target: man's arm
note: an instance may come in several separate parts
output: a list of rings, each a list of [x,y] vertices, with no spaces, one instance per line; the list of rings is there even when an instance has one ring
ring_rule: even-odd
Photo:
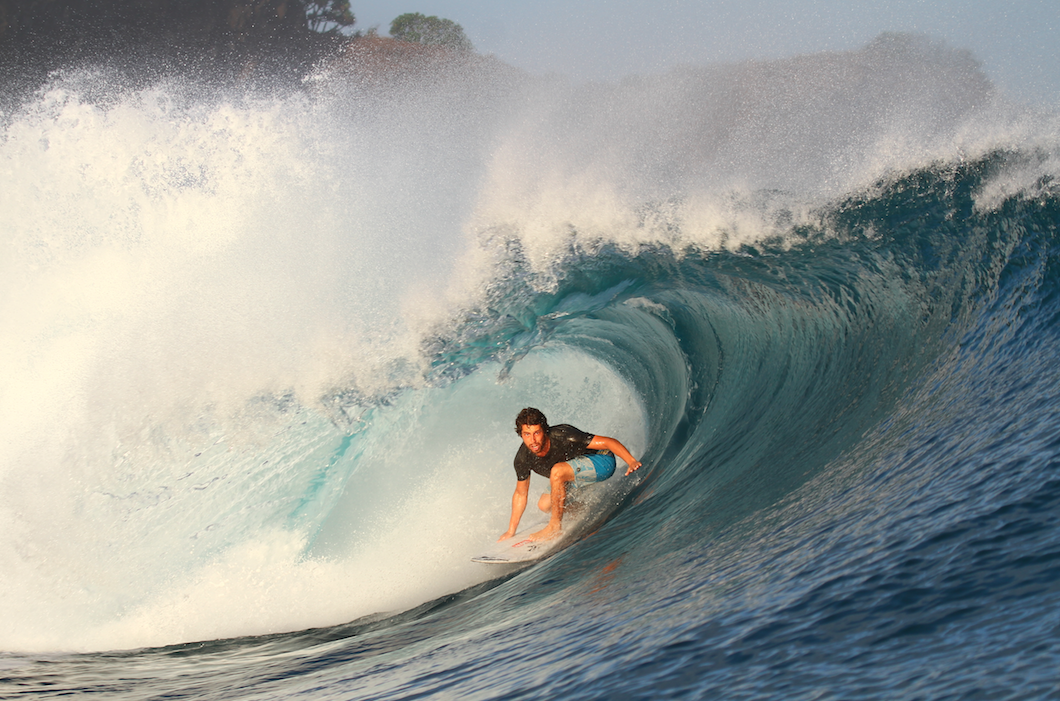
[[[512,498],[512,510],[509,527],[507,532],[501,536],[498,540],[503,540],[514,536],[517,530],[522,515],[527,504],[529,491],[530,479],[518,481]]]
[[[597,435],[589,442],[588,447],[595,450],[608,450],[624,460],[628,466],[625,475],[628,475],[641,467],[641,463],[635,459],[620,441],[610,437]]]

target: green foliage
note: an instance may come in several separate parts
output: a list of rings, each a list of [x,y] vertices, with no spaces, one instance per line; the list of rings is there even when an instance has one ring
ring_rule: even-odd
[[[355,24],[355,17],[350,8],[350,0],[307,0],[306,5],[306,15],[309,29],[315,32],[327,34],[337,34],[344,28]]]
[[[234,38],[238,40],[282,36],[292,38],[311,34],[333,34],[356,23],[348,0],[0,0],[0,41],[9,40],[38,41],[46,37],[63,37],[64,41],[92,35],[120,39],[138,38],[186,41],[214,44]]]
[[[394,19],[390,27],[390,33],[391,37],[401,40],[420,44],[442,46],[463,51],[472,51],[474,47],[471,42],[466,36],[461,25],[447,19],[441,19],[435,16],[425,16],[420,13],[406,13]]]
[[[347,29],[355,22],[349,0],[0,0],[0,114],[5,113],[13,85],[29,89],[60,67],[98,62],[146,77],[164,71],[206,72],[232,80],[298,80],[315,62],[332,53],[349,38]]]

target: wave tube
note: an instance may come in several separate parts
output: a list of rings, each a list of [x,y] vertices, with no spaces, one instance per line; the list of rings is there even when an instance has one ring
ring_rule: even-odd
[[[794,385],[778,374],[771,385],[784,395],[827,378],[831,355],[806,349],[840,342],[854,327],[842,290],[864,289],[892,330],[923,300],[915,288],[877,293],[904,272],[852,270],[872,284],[834,287],[796,273],[813,259],[801,232],[822,202],[939,155],[973,154],[1038,128],[991,113],[991,90],[967,55],[921,40],[886,36],[860,52],[673,73],[658,81],[580,86],[498,72],[456,70],[380,84],[321,75],[300,95],[255,96],[169,81],[147,89],[110,89],[110,76],[86,70],[59,77],[4,120],[1,258],[3,346],[0,545],[5,650],[102,650],[294,630],[407,608],[486,578],[467,569],[467,549],[503,528],[510,489],[511,416],[526,404],[659,457],[636,507],[673,492],[693,466],[662,467],[706,449],[706,427],[734,427],[767,404],[730,391],[733,362],[752,374],[755,358],[774,369],[792,352],[818,359]],[[720,272],[702,272],[744,243],[776,256],[793,246],[807,258],[761,271],[724,257]],[[1050,168],[1040,163],[983,185],[999,195]],[[822,317],[800,311],[812,298],[821,296]],[[781,272],[797,290],[777,292]],[[872,368],[865,356],[844,371]],[[728,449],[755,449],[746,436]]]

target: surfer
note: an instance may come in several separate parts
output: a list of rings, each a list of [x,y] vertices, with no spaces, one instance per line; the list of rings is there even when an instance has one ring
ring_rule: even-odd
[[[514,428],[523,441],[514,460],[517,481],[512,500],[512,512],[509,527],[499,540],[503,540],[514,536],[528,500],[530,473],[534,472],[549,479],[551,492],[544,492],[537,503],[542,511],[551,513],[549,524],[545,528],[530,535],[532,541],[548,540],[560,535],[568,483],[573,482],[576,487],[606,480],[615,472],[617,454],[627,463],[626,476],[642,466],[619,441],[610,437],[588,434],[570,425],[564,424],[550,427],[544,414],[536,408],[525,408],[517,415]]]

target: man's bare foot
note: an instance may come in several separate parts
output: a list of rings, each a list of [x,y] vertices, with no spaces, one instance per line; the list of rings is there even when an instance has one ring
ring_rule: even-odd
[[[561,528],[549,525],[543,529],[530,535],[529,540],[536,542],[551,540],[559,536],[562,532]]]

